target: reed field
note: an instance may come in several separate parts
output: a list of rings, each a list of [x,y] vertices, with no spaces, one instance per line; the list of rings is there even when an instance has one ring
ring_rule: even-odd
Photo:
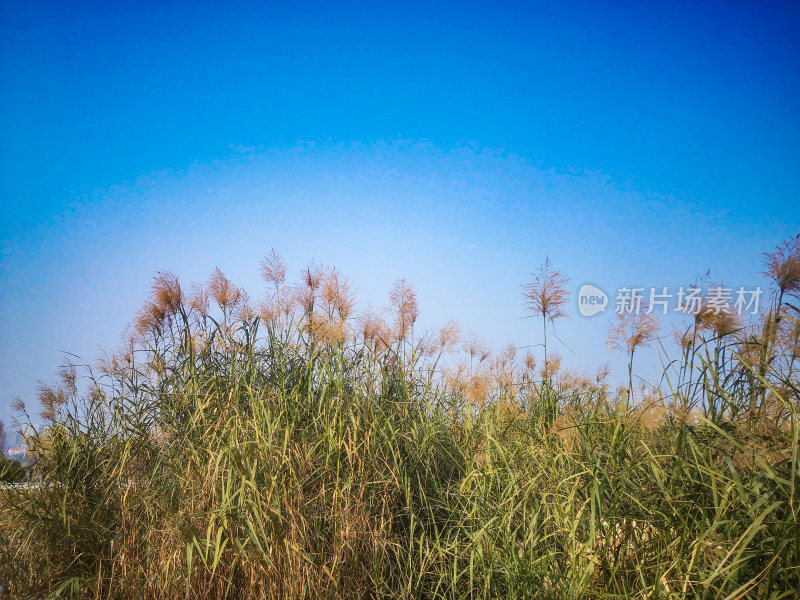
[[[651,315],[622,314],[609,330],[609,344],[623,353],[630,368],[625,385],[611,386],[605,368],[588,377],[562,368],[549,327],[566,316],[568,280],[547,261],[524,287],[521,301],[533,319],[524,323],[534,347],[525,353],[510,346],[494,352],[452,321],[437,331],[418,331],[419,310],[413,288],[401,279],[390,292],[390,309],[358,308],[348,280],[335,270],[311,266],[294,282],[287,281],[285,264],[274,252],[261,263],[267,290],[255,301],[217,270],[205,284],[183,287],[172,273],[158,274],[150,296],[118,349],[91,365],[64,365],[57,384],[39,389],[44,427],[27,441],[36,462],[24,483],[0,488],[0,598],[216,599],[404,599],[797,598],[800,589],[799,396],[800,236],[765,254],[765,272],[773,287],[754,321],[704,305],[673,344],[663,341],[672,334]],[[636,382],[637,354],[646,346],[677,354],[665,360],[663,380],[643,388]],[[30,417],[18,401],[20,423]]]

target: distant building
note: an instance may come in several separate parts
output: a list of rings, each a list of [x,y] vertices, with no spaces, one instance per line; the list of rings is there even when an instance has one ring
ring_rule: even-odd
[[[27,458],[28,449],[26,445],[19,445],[21,446],[12,447],[6,452],[6,456],[10,459],[15,459],[22,462]]]
[[[24,464],[31,458],[27,441],[35,435],[40,428],[29,423],[20,426],[13,436],[13,440],[4,454],[6,458],[19,461]]]

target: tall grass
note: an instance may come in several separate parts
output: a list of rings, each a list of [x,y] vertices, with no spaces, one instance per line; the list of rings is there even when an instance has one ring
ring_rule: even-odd
[[[630,389],[610,390],[602,373],[591,379],[560,371],[552,353],[538,372],[532,355],[518,361],[512,346],[493,358],[477,339],[468,339],[457,363],[458,326],[451,323],[436,334],[414,333],[418,310],[412,288],[399,281],[392,293],[393,314],[372,310],[357,317],[348,284],[338,273],[311,266],[296,287],[285,285],[285,267],[274,253],[263,265],[271,293],[259,307],[217,271],[208,283],[185,294],[174,276],[162,273],[123,348],[97,365],[63,368],[60,383],[40,391],[47,427],[28,440],[38,460],[29,484],[0,491],[0,593],[9,598],[554,598],[791,598],[800,587],[800,502],[798,498],[798,390],[790,326],[784,291],[767,320],[756,327],[724,332],[700,321],[684,339],[682,359],[666,368],[666,384],[631,407]]]

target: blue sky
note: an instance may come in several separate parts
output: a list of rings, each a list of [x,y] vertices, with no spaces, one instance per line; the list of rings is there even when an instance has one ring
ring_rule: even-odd
[[[643,3],[386,3],[294,4],[0,2],[0,325],[0,418],[8,418],[11,395],[31,400],[37,379],[49,379],[67,350],[93,361],[101,347],[110,348],[144,299],[154,272],[171,268],[186,282],[204,278],[217,266],[258,296],[258,261],[274,246],[296,271],[312,260],[337,266],[352,278],[363,302],[384,303],[392,281],[403,276],[417,286],[426,323],[434,326],[454,317],[495,345],[538,343],[538,330],[522,318],[520,286],[547,255],[578,284],[679,286],[710,267],[716,278],[734,285],[758,285],[762,253],[800,229],[797,206],[800,148],[800,5],[791,2]],[[575,318],[558,329],[576,353],[575,367],[592,369],[605,358],[605,320]]]

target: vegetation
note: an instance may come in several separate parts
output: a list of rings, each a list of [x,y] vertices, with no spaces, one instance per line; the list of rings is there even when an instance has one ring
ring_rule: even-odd
[[[286,285],[286,267],[274,252],[261,266],[270,291],[258,306],[219,272],[186,294],[173,274],[160,274],[122,349],[93,366],[62,368],[59,384],[40,390],[46,428],[26,440],[36,460],[32,483],[0,490],[0,594],[12,598],[422,598],[791,598],[800,587],[800,499],[798,495],[798,297],[800,293],[800,238],[788,241],[767,257],[767,271],[777,290],[760,322],[748,324],[706,303],[680,341],[683,355],[666,367],[663,389],[649,388],[634,402],[633,356],[638,347],[655,343],[655,323],[623,317],[612,329],[609,342],[629,355],[629,385],[611,390],[604,370],[590,378],[563,371],[552,350],[540,370],[532,353],[520,358],[512,346],[493,356],[474,335],[462,340],[456,322],[435,333],[414,332],[419,311],[413,289],[401,280],[391,292],[392,312],[356,311],[348,282],[336,271],[310,266],[297,286]],[[523,293],[533,315],[546,323],[562,316],[566,279],[548,263]]]
[[[13,459],[7,459],[0,456],[0,482],[5,483],[16,483],[22,481],[24,478],[24,469],[20,461]]]

